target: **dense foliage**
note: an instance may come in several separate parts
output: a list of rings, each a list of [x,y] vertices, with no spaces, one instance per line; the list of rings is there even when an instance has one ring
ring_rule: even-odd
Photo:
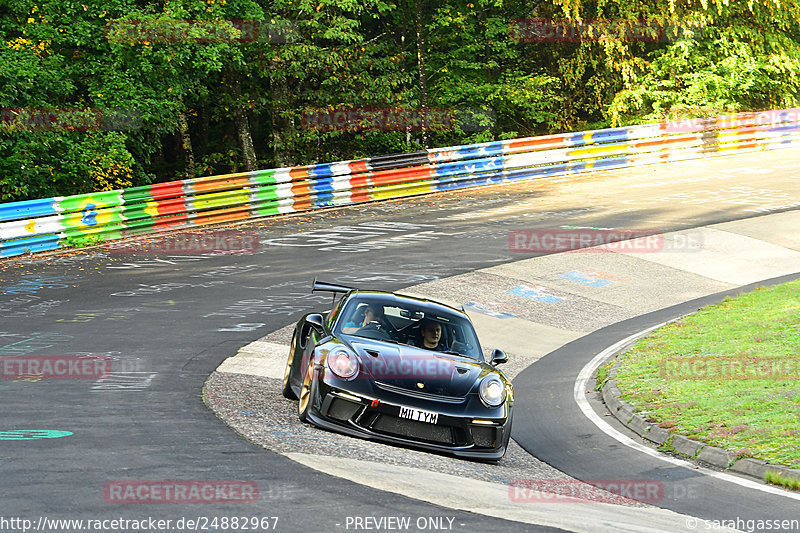
[[[682,117],[796,105],[800,80],[800,0],[751,2],[720,0],[593,0],[544,0],[535,4],[519,0],[107,0],[3,0],[0,27],[0,202],[111,189],[197,176],[346,159],[439,146]],[[336,122],[347,112],[367,124]],[[550,39],[531,29],[546,20]],[[563,28],[575,31],[566,39]]]

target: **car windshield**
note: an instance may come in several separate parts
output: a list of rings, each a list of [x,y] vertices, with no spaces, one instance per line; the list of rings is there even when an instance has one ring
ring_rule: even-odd
[[[417,302],[392,299],[382,299],[373,297],[366,298],[353,297],[347,303],[337,323],[335,333],[413,346],[434,351],[459,354],[478,360],[483,360],[481,349],[472,325],[469,320],[458,314],[439,307],[434,308]]]

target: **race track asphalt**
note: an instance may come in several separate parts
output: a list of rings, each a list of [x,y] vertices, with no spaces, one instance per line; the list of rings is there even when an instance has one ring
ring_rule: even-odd
[[[564,225],[675,230],[790,209],[800,201],[795,176],[800,163],[800,151],[785,151],[589,175],[570,180],[556,179],[348,208],[249,223],[233,229],[258,232],[260,246],[253,255],[118,255],[104,249],[4,260],[0,265],[0,356],[101,356],[111,358],[112,375],[97,379],[49,380],[34,376],[0,380],[0,517],[31,519],[159,519],[279,516],[278,531],[344,531],[356,516],[452,517],[455,531],[538,531],[544,528],[441,507],[326,475],[256,446],[234,434],[202,404],[202,385],[209,374],[238,348],[328,302],[307,292],[312,277],[390,290],[465,273],[521,258],[507,246],[510,229],[555,228]],[[107,501],[104,488],[119,480],[244,480],[258,483],[260,498],[251,504],[122,504]],[[71,436],[10,441],[12,431],[69,431]],[[15,529],[0,522],[0,530]]]

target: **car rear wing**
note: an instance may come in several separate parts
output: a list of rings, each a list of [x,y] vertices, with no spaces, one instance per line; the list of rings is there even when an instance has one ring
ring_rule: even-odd
[[[324,292],[341,293],[343,294],[355,290],[355,288],[336,284],[319,281],[314,277],[312,284],[312,292]]]

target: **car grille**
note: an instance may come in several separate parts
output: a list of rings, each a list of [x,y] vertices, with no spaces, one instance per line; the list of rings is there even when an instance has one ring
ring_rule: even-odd
[[[497,431],[495,427],[471,426],[472,435],[475,445],[479,447],[494,448],[496,445],[496,437]]]
[[[427,392],[423,392],[413,389],[401,387],[380,381],[374,381],[375,385],[379,388],[392,392],[409,396],[430,400],[434,400],[452,403],[459,403],[464,401],[463,398],[431,393]]]
[[[393,416],[382,414],[373,422],[371,429],[377,432],[387,433],[392,435],[408,437],[440,444],[454,445],[455,441],[453,435],[453,431],[451,427],[404,419]]]
[[[327,413],[327,415],[335,419],[342,421],[349,419],[360,410],[362,406],[353,402],[338,398],[334,398],[329,407]]]

